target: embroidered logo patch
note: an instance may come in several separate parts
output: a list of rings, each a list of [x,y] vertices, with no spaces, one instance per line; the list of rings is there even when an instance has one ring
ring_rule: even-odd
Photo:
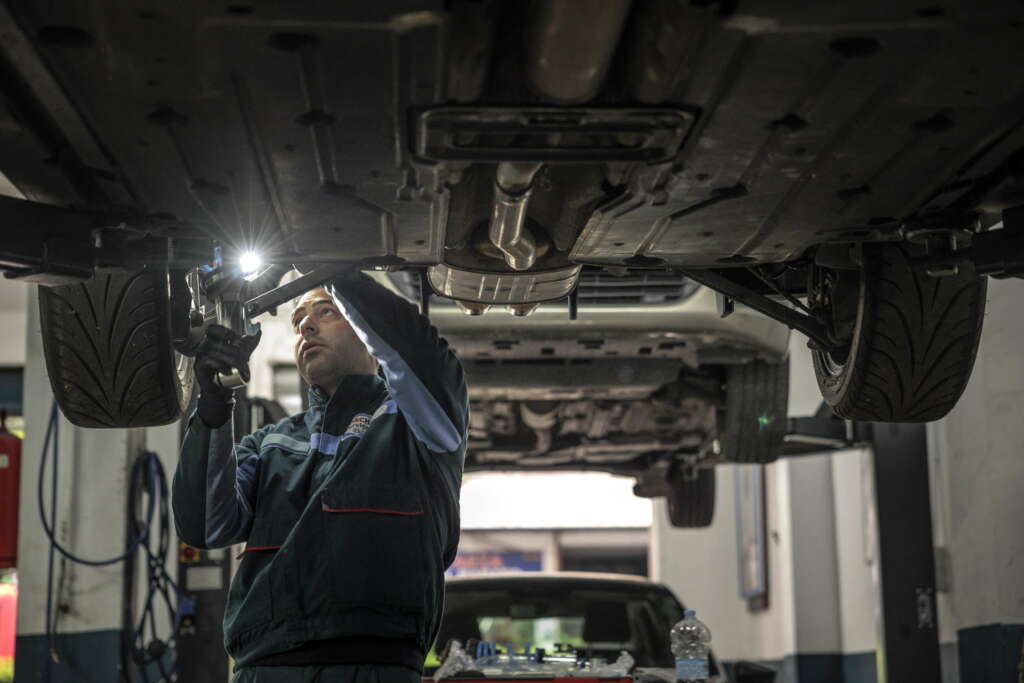
[[[366,414],[357,414],[352,420],[346,430],[345,435],[361,435],[369,428],[371,417]]]

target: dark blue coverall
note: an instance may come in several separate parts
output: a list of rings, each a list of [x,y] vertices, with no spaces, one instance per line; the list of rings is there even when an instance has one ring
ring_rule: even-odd
[[[225,647],[236,663],[235,683],[344,683],[419,680],[423,659],[438,631],[443,601],[444,572],[454,559],[459,539],[459,498],[468,420],[468,399],[462,368],[453,352],[416,307],[366,277],[356,274],[338,278],[327,287],[343,315],[380,365],[384,378],[373,375],[346,376],[330,398],[313,387],[309,410],[262,429],[233,444],[230,424],[210,430],[196,414],[191,417],[173,484],[173,507],[178,533],[185,542],[198,548],[219,548],[245,541],[247,545],[231,585],[224,619]]]

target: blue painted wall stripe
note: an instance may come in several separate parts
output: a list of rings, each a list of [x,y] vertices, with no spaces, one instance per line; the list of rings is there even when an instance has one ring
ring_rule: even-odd
[[[875,652],[852,653],[796,654],[787,656],[781,660],[750,660],[776,671],[774,683],[878,683]],[[732,681],[735,662],[723,662],[723,666]]]
[[[1010,682],[1015,680],[1024,642],[1024,624],[1004,624],[999,623],[966,628],[958,630],[960,683],[985,683],[997,681],[1005,681]]]
[[[119,681],[121,632],[115,629],[97,631],[62,633],[58,636],[58,644],[62,662],[51,664],[52,677],[50,683],[82,683],[86,681]],[[15,659],[16,681],[30,683],[44,680],[44,659],[49,658],[47,638],[44,634],[17,635]]]

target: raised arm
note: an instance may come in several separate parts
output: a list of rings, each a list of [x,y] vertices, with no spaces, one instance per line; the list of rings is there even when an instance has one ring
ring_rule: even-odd
[[[415,306],[357,271],[352,271],[334,279],[328,287],[340,310],[369,351],[379,361],[392,395],[417,439],[434,452],[455,452],[465,444],[468,416],[468,398],[462,367],[452,350],[425,316],[421,315]]]
[[[207,426],[195,413],[190,419],[172,486],[172,504],[177,531],[182,540],[196,548],[219,548],[245,541],[250,531],[254,515],[256,485],[259,474],[259,445],[265,430],[246,436],[238,446],[233,444],[231,421],[215,429]]]

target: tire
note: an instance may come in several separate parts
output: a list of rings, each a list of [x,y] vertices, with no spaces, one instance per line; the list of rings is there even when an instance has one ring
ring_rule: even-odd
[[[911,258],[921,252],[913,247],[896,244],[877,244],[864,247],[861,274],[855,281],[850,313],[852,332],[848,349],[840,353],[812,351],[816,377],[825,401],[839,417],[853,420],[891,422],[926,422],[942,418],[951,410],[965,389],[972,370],[980,338],[985,307],[986,279],[968,272],[946,277],[932,277],[912,269]]]
[[[719,443],[724,461],[736,463],[768,463],[776,461],[781,454],[787,425],[789,382],[789,360],[778,363],[756,360],[743,365],[728,366],[726,378],[726,405],[724,410],[719,412]]]
[[[64,415],[75,425],[92,428],[131,428],[164,425],[179,419],[190,398],[192,383],[192,360],[176,353],[172,345],[169,289],[167,271],[146,269],[134,272],[98,270],[92,279],[82,284],[40,288],[39,301],[44,353],[52,390]]]
[[[680,475],[672,477],[670,481],[670,491],[667,497],[668,515],[672,526],[683,528],[700,528],[710,526],[714,516],[716,485],[716,473],[714,468],[700,468],[696,479],[689,480]]]

